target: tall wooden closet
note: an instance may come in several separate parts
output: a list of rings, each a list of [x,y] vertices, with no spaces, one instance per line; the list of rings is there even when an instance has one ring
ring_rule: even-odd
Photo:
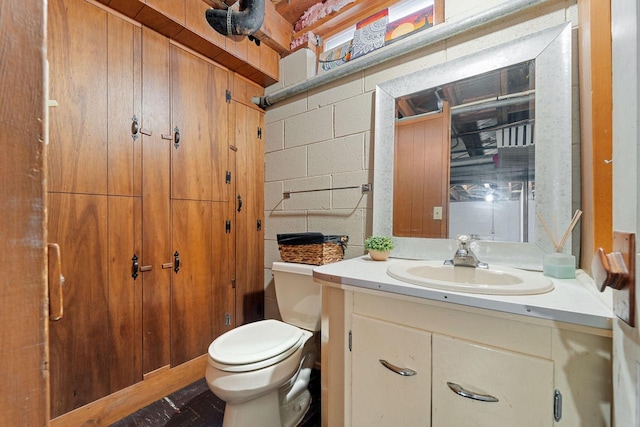
[[[235,310],[238,324],[247,323],[264,318],[264,237],[263,233],[264,211],[264,130],[264,113],[250,99],[261,94],[262,88],[237,75],[233,79],[231,111],[235,134],[234,138],[235,144],[232,151],[235,157],[236,195],[236,253],[242,256],[237,256],[235,262],[235,279],[237,294]]]
[[[262,318],[263,258],[261,222],[263,215],[263,146],[259,143],[263,113],[232,99],[233,81],[245,81],[224,68],[153,31],[85,0],[50,0],[49,5],[49,29],[50,95],[59,105],[51,111],[48,168],[49,241],[61,244],[65,305],[64,318],[50,325],[51,412],[53,418],[204,355],[212,339],[237,325]]]

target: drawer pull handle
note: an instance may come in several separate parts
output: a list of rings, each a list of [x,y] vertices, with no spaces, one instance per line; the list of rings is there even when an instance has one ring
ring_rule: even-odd
[[[498,399],[490,395],[486,395],[474,393],[470,391],[466,390],[459,385],[451,382],[447,382],[447,384],[452,391],[461,396],[467,398],[480,401],[487,402],[498,402]]]
[[[386,368],[399,375],[404,376],[413,376],[417,374],[417,372],[408,368],[401,368],[394,365],[390,363],[385,360],[380,359],[379,362]]]

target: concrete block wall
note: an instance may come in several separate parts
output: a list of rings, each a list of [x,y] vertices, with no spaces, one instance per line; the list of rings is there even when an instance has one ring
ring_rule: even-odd
[[[571,22],[576,28],[578,17],[576,0],[559,0],[546,3],[493,26],[447,40],[402,57],[343,78],[269,107],[266,112],[265,175],[265,310],[267,318],[279,318],[270,265],[280,259],[276,239],[277,233],[314,231],[330,234],[347,234],[350,240],[346,258],[356,257],[364,254],[364,239],[372,233],[372,193],[362,193],[359,189],[326,191],[292,194],[290,199],[283,199],[283,192],[359,185],[373,182],[373,144],[375,87],[379,83],[530,34],[566,22]],[[303,81],[315,75],[315,56],[310,50],[302,49],[280,61],[282,81],[266,89],[267,94]],[[498,5],[505,0],[445,0],[445,20],[450,23]],[[573,141],[579,153],[579,136]],[[573,83],[577,93],[577,74]]]

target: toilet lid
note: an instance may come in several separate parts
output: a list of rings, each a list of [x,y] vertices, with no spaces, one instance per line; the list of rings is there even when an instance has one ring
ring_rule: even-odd
[[[214,361],[229,365],[243,365],[263,361],[283,353],[290,349],[299,342],[303,334],[302,330],[296,327],[280,321],[270,319],[244,325],[225,333],[216,339],[209,347],[209,355]]]

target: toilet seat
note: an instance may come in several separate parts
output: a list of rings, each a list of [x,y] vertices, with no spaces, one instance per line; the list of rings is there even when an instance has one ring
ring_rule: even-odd
[[[260,369],[277,363],[285,359],[295,352],[306,341],[307,337],[301,329],[280,321],[270,319],[244,325],[225,333],[212,342],[208,350],[210,364],[217,369],[228,372],[245,372]]]

